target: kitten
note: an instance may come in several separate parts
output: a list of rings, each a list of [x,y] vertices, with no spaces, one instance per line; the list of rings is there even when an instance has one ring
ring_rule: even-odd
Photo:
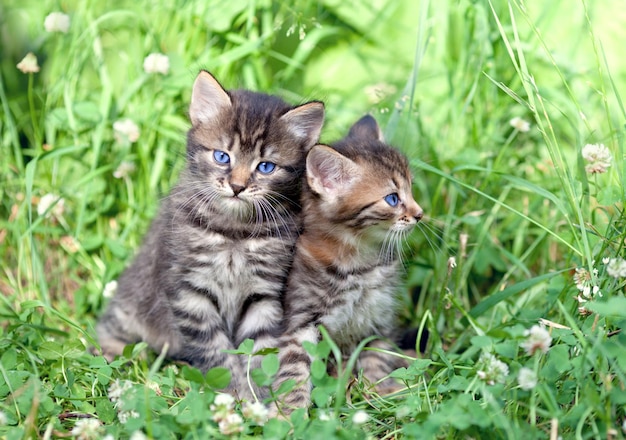
[[[231,390],[244,393],[245,368],[242,357],[223,352],[228,349],[234,349],[246,338],[256,339],[256,348],[275,346],[274,337],[280,334],[283,316],[282,295],[293,256],[295,241],[301,227],[299,202],[307,152],[318,140],[324,117],[324,105],[320,102],[311,102],[294,107],[273,96],[243,90],[225,91],[211,74],[202,70],[194,82],[189,113],[192,126],[188,133],[186,167],[156,217],[135,260],[118,280],[118,291],[97,325],[98,338],[104,355],[110,359],[122,353],[125,344],[146,341],[157,353],[167,346],[167,356],[188,363],[204,371],[215,366],[226,366],[232,373]]]
[[[377,122],[370,116],[365,116],[352,127],[347,137],[333,146],[317,145],[308,154],[306,162],[308,187],[303,194],[304,227],[296,245],[296,252],[285,295],[286,330],[281,339],[279,357],[281,365],[274,386],[276,390],[287,379],[295,379],[298,386],[280,402],[281,410],[288,412],[295,407],[309,406],[311,386],[309,380],[311,359],[303,347],[303,341],[318,343],[320,336],[317,326],[322,324],[347,358],[364,338],[375,336],[392,339],[396,325],[396,310],[395,292],[398,286],[400,265],[398,252],[401,240],[423,216],[422,208],[415,202],[411,190],[411,177],[407,160],[401,153],[384,143]],[[371,383],[375,383],[403,364],[399,357],[365,349],[360,355],[357,367]],[[368,346],[393,350],[391,343],[384,339],[377,339]],[[383,388],[396,386],[393,380],[388,379],[381,384]]]

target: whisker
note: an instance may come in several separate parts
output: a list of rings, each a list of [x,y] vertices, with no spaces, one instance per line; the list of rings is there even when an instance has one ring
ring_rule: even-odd
[[[418,223],[418,227],[423,236],[431,248],[436,252],[443,253],[444,251],[440,245],[443,241],[443,236],[439,234],[437,230],[429,225],[428,223],[422,223]],[[449,249],[449,245],[445,247]]]
[[[206,186],[198,186],[196,191],[191,192],[186,189],[183,192],[190,192],[190,196],[186,197],[185,201],[176,207],[172,220],[172,228],[180,224],[175,220],[180,213],[185,212],[184,220],[187,222],[197,220],[201,215],[201,210],[212,204],[219,195],[214,189]]]
[[[279,220],[284,230],[291,231],[290,225],[295,225],[296,223],[292,214],[288,210],[284,210],[279,213],[274,204],[269,202],[273,202],[279,206],[279,201],[274,198],[276,196],[272,193],[268,193],[266,200],[262,200],[266,204],[268,208],[272,213],[274,220]],[[280,232],[280,228],[281,229],[276,221],[275,225]]]

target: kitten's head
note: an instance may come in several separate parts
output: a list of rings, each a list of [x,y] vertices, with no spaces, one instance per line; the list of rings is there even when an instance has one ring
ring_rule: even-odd
[[[370,116],[365,116],[352,127],[347,137],[331,147],[323,145],[315,145],[307,157],[307,179],[310,190],[314,195],[312,204],[317,204],[319,209],[315,209],[316,216],[324,216],[324,221],[331,224],[338,230],[346,229],[346,235],[353,234],[366,243],[380,244],[391,235],[397,235],[411,230],[423,216],[423,210],[415,201],[412,194],[411,175],[406,157],[395,149],[384,143],[377,122]]]
[[[188,173],[201,198],[223,212],[237,214],[242,218],[268,219],[285,209],[294,211],[299,205],[300,185],[306,154],[319,138],[324,116],[324,105],[320,102],[311,102],[295,107],[289,105],[277,97],[243,90],[226,91],[210,73],[201,71],[194,83],[189,111],[192,127],[188,134]]]

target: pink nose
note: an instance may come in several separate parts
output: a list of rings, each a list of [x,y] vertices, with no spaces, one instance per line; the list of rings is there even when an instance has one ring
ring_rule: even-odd
[[[230,185],[232,190],[233,190],[235,196],[236,196],[244,190],[245,188],[244,186],[232,183]]]
[[[408,212],[412,217],[416,219],[416,221],[420,221],[423,217],[424,213],[423,209],[414,201],[411,201],[414,203],[411,203],[408,207]]]

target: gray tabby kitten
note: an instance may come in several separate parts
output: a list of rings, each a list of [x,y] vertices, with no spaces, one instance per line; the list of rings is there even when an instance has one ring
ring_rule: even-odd
[[[192,125],[187,138],[187,165],[156,217],[135,260],[118,280],[118,291],[96,327],[103,354],[109,358],[121,354],[126,344],[146,341],[157,353],[167,346],[168,356],[204,370],[217,366],[227,367],[233,373],[230,389],[245,395],[245,367],[241,356],[226,354],[224,350],[236,348],[245,338],[255,339],[257,348],[276,346],[275,339],[280,332],[283,318],[282,295],[293,256],[294,245],[301,226],[299,202],[306,154],[317,141],[323,124],[324,106],[320,101],[293,107],[276,97],[243,90],[225,91],[211,74],[202,70],[194,82],[189,113]]]
[[[317,327],[322,324],[347,358],[364,338],[375,336],[392,339],[396,325],[396,292],[399,280],[400,261],[397,251],[403,238],[423,216],[423,212],[412,196],[411,177],[407,160],[401,153],[384,143],[377,122],[370,116],[365,116],[352,127],[347,137],[333,146],[317,145],[309,152],[306,163],[308,187],[303,194],[304,227],[296,245],[296,252],[285,295],[285,312],[288,322],[280,343],[280,368],[274,386],[275,390],[288,379],[295,379],[298,386],[279,403],[280,411],[288,413],[294,408],[309,406],[311,386],[309,380],[311,359],[303,347],[303,341],[318,342],[321,337]],[[360,355],[357,367],[371,383],[377,382],[405,363],[399,357],[379,352],[364,350]],[[368,346],[393,350],[392,344],[384,339],[377,339]],[[388,379],[378,386],[381,393],[395,388],[394,380]]]

